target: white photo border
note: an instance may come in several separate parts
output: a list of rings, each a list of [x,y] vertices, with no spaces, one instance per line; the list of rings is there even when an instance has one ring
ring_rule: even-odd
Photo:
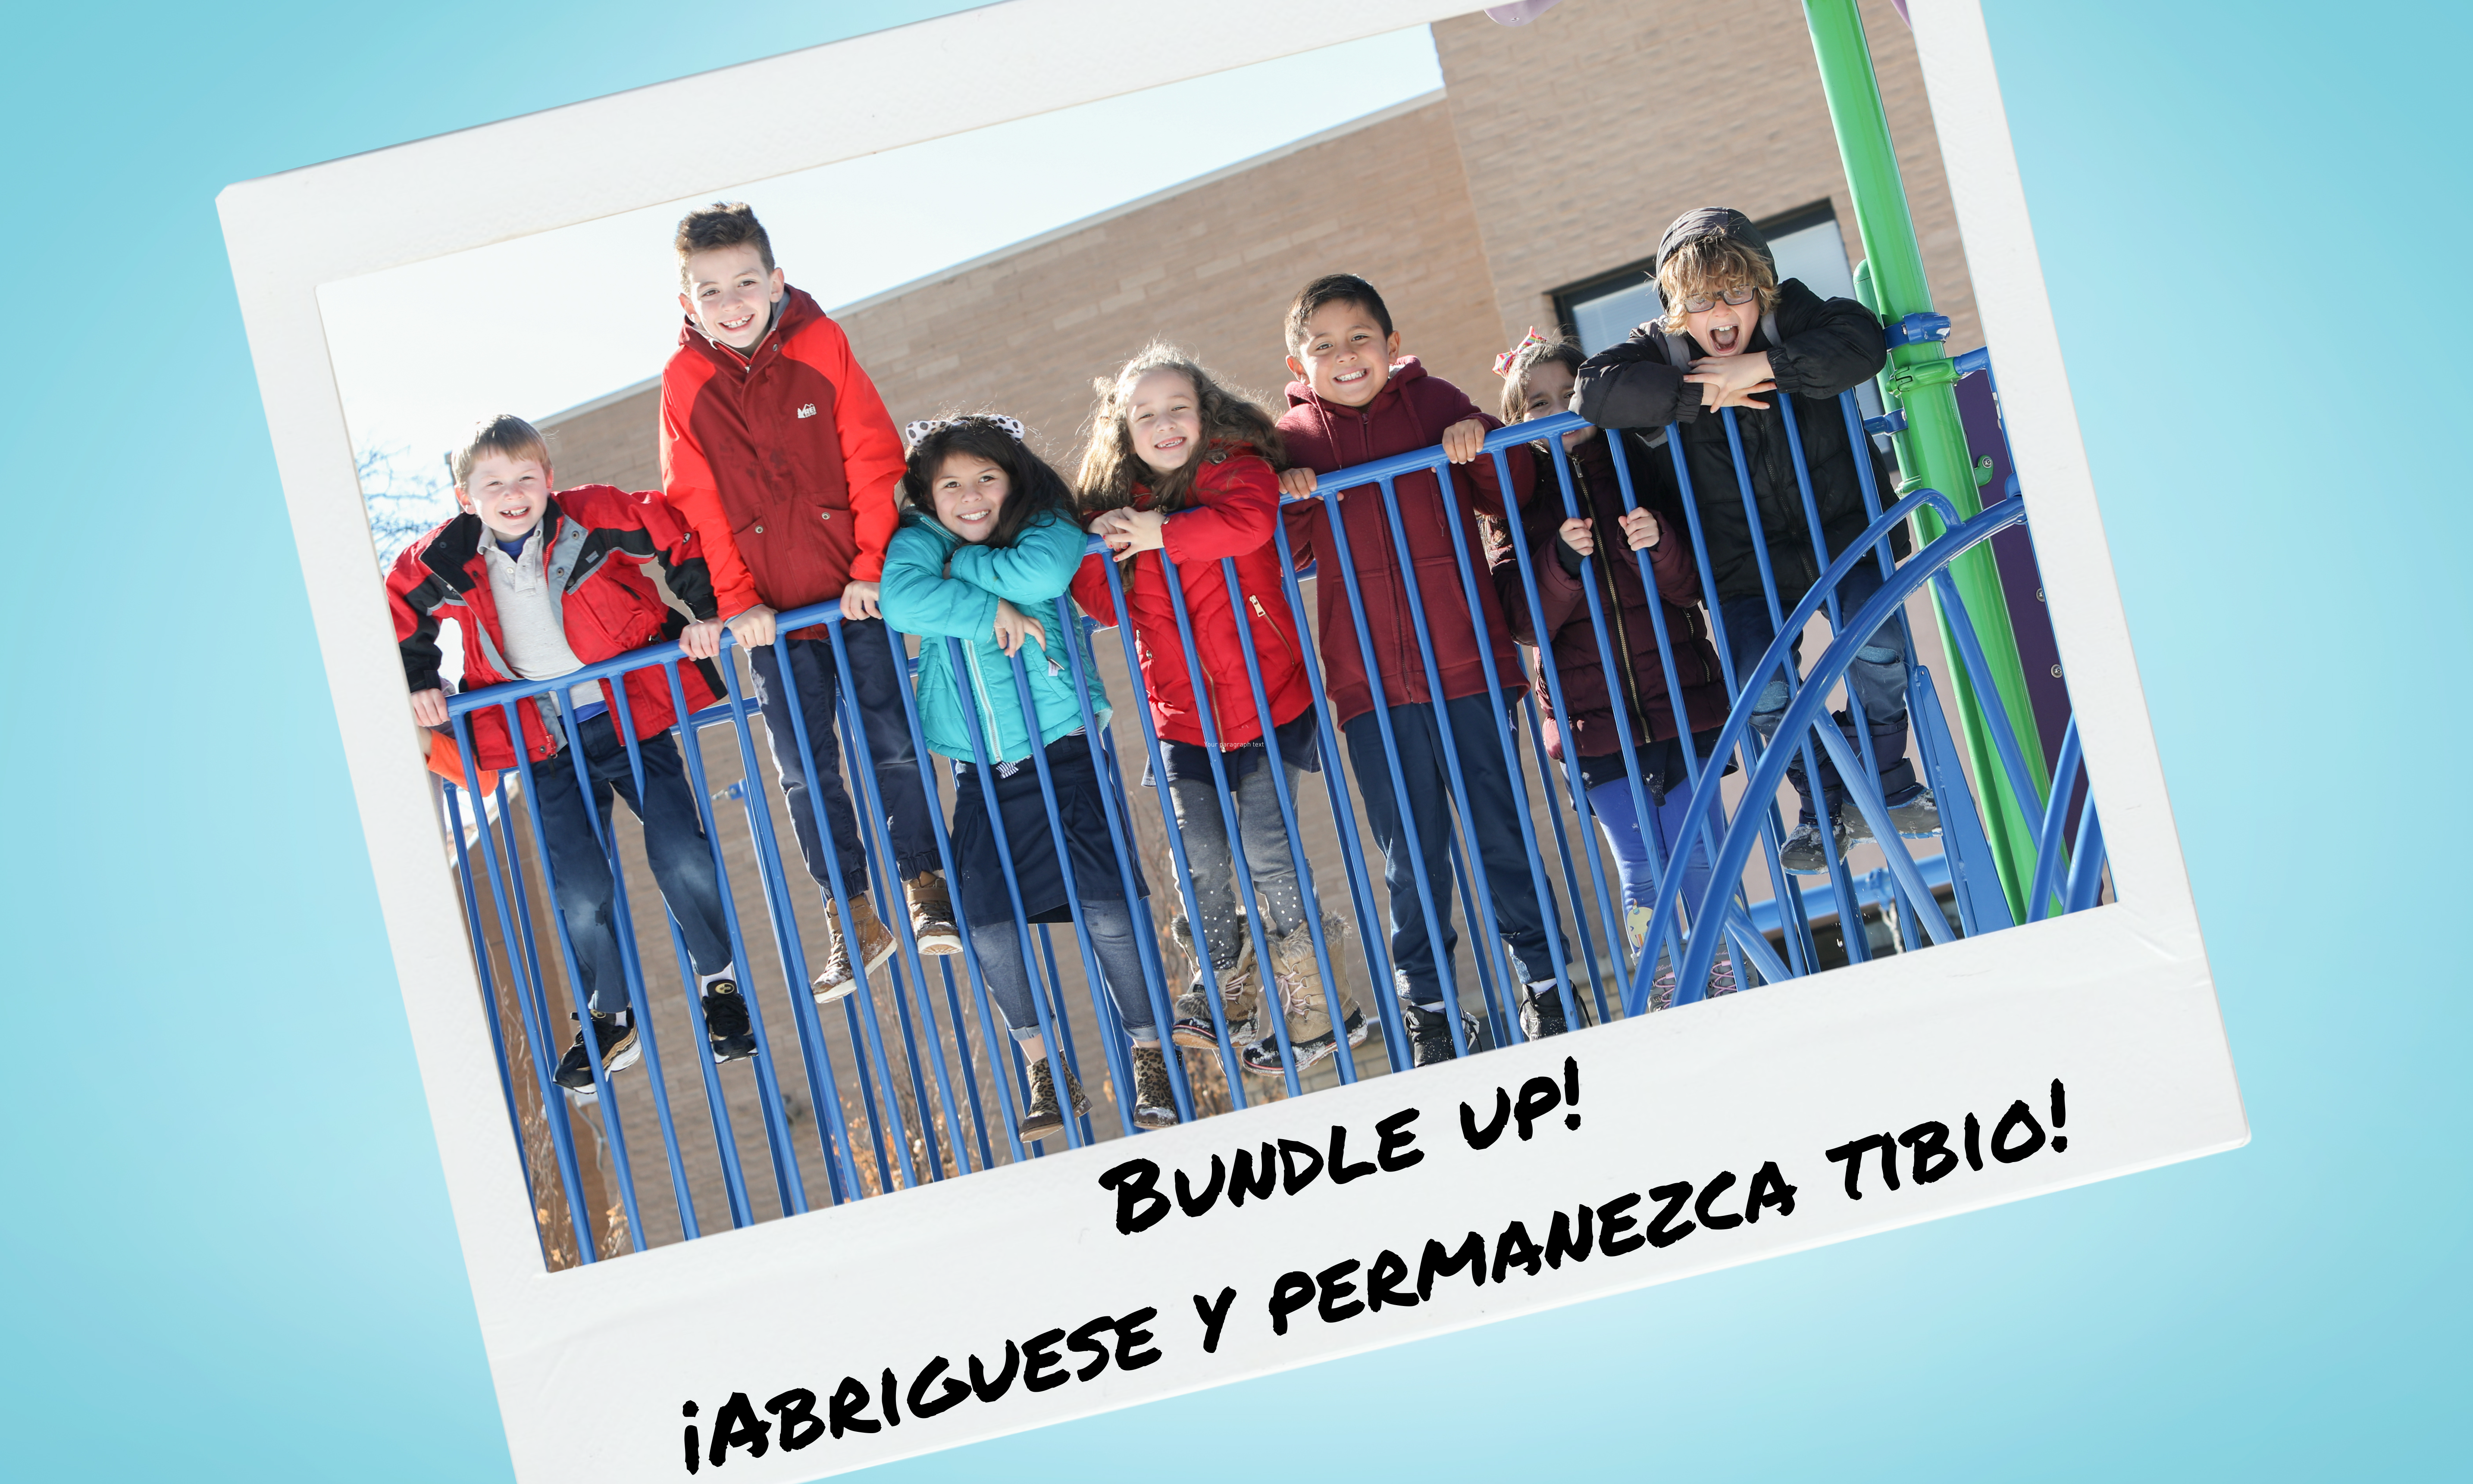
[[[2240,1146],[2248,1135],[2034,245],[1983,21],[1976,0],[1912,0],[1912,28],[2022,485],[2034,492],[2035,541],[2121,899],[2079,914],[1694,1008],[1270,1106],[1143,1137],[1137,1152],[1170,1166],[1284,1136],[1310,1140],[1422,1107],[1428,1171],[1252,1209],[1229,1226],[1120,1236],[1095,1177],[1134,1148],[1117,1143],[547,1275],[506,1116],[430,779],[416,754],[317,293],[321,284],[713,190],[710,140],[727,119],[734,168],[757,180],[1468,12],[1468,0],[1242,0],[1249,25],[1226,25],[1228,6],[1162,8],[1140,0],[1013,1],[229,186],[217,203],[465,1257],[517,1475],[527,1480],[678,1478],[683,1401],[809,1386],[992,1346],[1150,1298],[1169,1363],[760,1459],[733,1456],[738,1480],[815,1477]],[[1185,1292],[1268,1288],[1282,1252],[1369,1257],[1380,1244],[1477,1224],[1472,1205],[1522,1216],[1654,1183],[1660,1169],[1746,1171],[1792,1154],[1810,1215],[1477,1291],[1476,1301],[1402,1310],[1345,1330],[1304,1323],[1280,1339],[1251,1322],[1207,1357],[1193,1341]],[[2066,1076],[2073,1150],[1857,1206],[1816,1151],[1864,1130],[2003,1108]],[[1588,1132],[1540,1140],[1480,1177],[1448,1110],[1561,1068],[1567,1051],[1588,1070]],[[939,95],[932,123],[899,81],[931,68],[974,82]],[[511,159],[525,163],[527,191],[478,189]],[[993,1262],[982,1233],[1001,1227],[1013,1255]]]

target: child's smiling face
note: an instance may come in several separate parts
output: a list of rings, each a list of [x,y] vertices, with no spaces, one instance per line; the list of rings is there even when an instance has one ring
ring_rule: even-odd
[[[984,543],[992,537],[1011,483],[1001,467],[972,454],[956,452],[946,457],[931,482],[930,491],[938,522],[968,544]]]
[[[1303,344],[1286,361],[1292,372],[1306,378],[1312,391],[1326,401],[1350,408],[1369,405],[1387,383],[1391,362],[1399,348],[1399,334],[1384,332],[1368,308],[1355,301],[1335,299],[1323,305],[1305,320]]]
[[[1132,444],[1139,458],[1156,474],[1165,475],[1189,464],[1202,440],[1202,419],[1192,381],[1184,372],[1164,368],[1147,372],[1136,383],[1126,398],[1125,415]]]
[[[742,352],[756,346],[769,327],[773,304],[783,296],[785,279],[780,269],[767,270],[757,250],[751,244],[739,244],[688,254],[685,265],[686,287],[680,297],[681,306],[705,335]]]
[[[454,491],[460,508],[478,516],[493,537],[508,541],[522,538],[537,528],[546,511],[551,488],[549,467],[536,460],[486,452],[473,462],[465,484]]]
[[[1567,410],[1574,386],[1574,377],[1570,368],[1557,361],[1539,360],[1525,372],[1525,406],[1527,418],[1533,419],[1555,416]]]
[[[1753,294],[1741,304],[1727,303],[1722,292],[1727,289],[1744,290],[1744,285],[1721,285],[1706,291],[1713,303],[1702,312],[1692,312],[1686,300],[1685,326],[1691,337],[1713,355],[1722,357],[1743,353],[1760,320],[1763,307],[1759,294]]]

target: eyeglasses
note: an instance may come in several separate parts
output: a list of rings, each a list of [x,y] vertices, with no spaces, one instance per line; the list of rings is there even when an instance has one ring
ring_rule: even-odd
[[[1688,315],[1704,313],[1714,308],[1720,298],[1728,304],[1740,306],[1752,300],[1758,295],[1759,289],[1751,284],[1726,288],[1719,294],[1702,294],[1687,297],[1683,301],[1683,308]]]

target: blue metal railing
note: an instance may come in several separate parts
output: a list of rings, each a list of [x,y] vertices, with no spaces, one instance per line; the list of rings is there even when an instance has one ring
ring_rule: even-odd
[[[1494,622],[1547,635],[1512,460],[1536,460],[1540,499],[1583,514],[1562,433],[1586,426],[1570,414],[1497,431],[1483,443],[1506,514],[1487,543],[1460,467],[1430,447],[1321,476],[1319,498],[1373,496],[1381,516],[1353,535],[1335,506],[1318,569],[1301,575],[1285,521],[1272,530],[1284,578],[1276,591],[1247,590],[1232,559],[1218,563],[1233,615],[1284,604],[1301,637],[1316,633],[1301,583],[1336,583],[1354,636],[1455,1055],[1471,1052],[1462,1008],[1499,1042],[1522,1039],[1521,986],[1494,913],[1499,890],[1532,892],[1547,924],[1547,963],[1567,1026],[1645,1013],[1660,959],[1673,967],[1676,1005],[1699,999],[1721,944],[1765,983],[1823,968],[1815,923],[1835,920],[1845,961],[1869,958],[1872,918],[1904,948],[2011,926],[1970,787],[1929,671],[1916,661],[1903,604],[1928,581],[1940,590],[1958,661],[1988,694],[1985,660],[1945,569],[1957,553],[2027,516],[2014,495],[1963,523],[1939,492],[1918,490],[1884,510],[1868,458],[1857,457],[1869,526],[1856,542],[1829,551],[1792,409],[1779,398],[1818,582],[1803,594],[1780,593],[1733,412],[1723,421],[1775,637],[1757,662],[1739,672],[1727,640],[1699,502],[1676,435],[1667,439],[1719,671],[1734,704],[1710,754],[1683,745],[1687,826],[1664,851],[1641,758],[1646,715],[1627,704],[1596,562],[1629,562],[1642,581],[1664,687],[1681,732],[1695,728],[1648,553],[1601,552],[1583,559],[1580,585],[1656,897],[1644,943],[1629,943],[1570,727],[1559,764],[1549,755],[1545,721],[1571,715],[1550,637],[1520,651],[1536,678],[1500,672]],[[852,687],[837,686],[839,755],[816,755],[787,658],[778,669],[804,778],[849,779],[867,862],[860,881],[827,848],[821,887],[786,867],[733,640],[725,640],[720,701],[689,716],[676,645],[655,645],[557,677],[456,695],[447,706],[467,775],[441,790],[506,1104],[554,1266],[756,1219],[762,1168],[783,1216],[1095,1141],[1092,1117],[1069,1117],[1056,1143],[1020,1138],[1029,1071],[992,1003],[967,920],[959,957],[922,956],[905,912],[886,911],[898,951],[829,1014],[812,998],[805,922],[828,911],[854,946],[853,894],[898,904],[902,888]],[[535,885],[546,902],[567,1004],[579,1014],[577,955],[543,850],[536,768],[569,767],[591,799],[571,687],[655,667],[666,681],[756,1049],[744,1067],[712,1064],[684,934],[669,920],[675,978],[655,983],[637,952],[622,831],[595,810],[594,836],[612,877],[614,925],[649,1096],[640,1103],[591,1054],[592,1090],[569,1102],[550,1075],[564,1048],[536,922]],[[1318,643],[1300,643],[1324,778],[1324,810],[1310,813],[1285,763],[1250,621],[1236,624],[1257,724],[1338,1048],[1329,1068],[1301,1066],[1282,1016],[1266,913],[1244,913],[1280,1072],[1249,1094],[1287,1096],[1410,1066],[1384,906],[1341,754]],[[1123,695],[1104,728],[1089,703],[1092,632],[1116,627],[1130,685],[1141,685],[1137,637],[1116,564],[1101,555],[1111,611],[1087,620],[1060,596],[1051,649],[1068,657],[1154,1019],[1168,1045],[1171,973],[1136,875],[1145,821],[1156,824],[1220,1044],[1197,1065],[1167,1056],[1177,1113],[1184,1119],[1249,1102],[1177,812],[1166,801],[1164,749],[1142,695]],[[982,791],[1043,1043],[1066,1067],[1105,1072],[1111,1137],[1134,1136],[1128,1037],[1088,935],[1045,753],[1031,752],[1065,882],[1088,1012],[1076,1017],[1050,926],[1028,923],[976,706],[968,706],[972,787]],[[1448,827],[1449,878],[1429,875],[1352,543],[1370,536],[1399,583],[1458,823]],[[1917,858],[1889,821],[1860,701],[1843,682],[1856,651],[1886,624],[1905,649],[1912,745],[1943,816],[1938,853]],[[2093,906],[2103,888],[2101,837],[2091,790],[2074,826],[2067,816],[2081,761],[2073,727],[2050,780],[2033,778],[1997,707],[1993,746],[2013,789],[2043,810],[2030,917]],[[1420,589],[1397,483],[1423,472],[1440,481],[1456,581],[1491,721],[1477,736],[1455,735],[1434,640],[1454,592]],[[1863,874],[1829,850],[1825,891],[1810,898],[1783,863],[1778,791],[1794,761],[1816,789],[1826,758],[1884,861]],[[537,706],[564,738],[562,756],[519,760],[485,796],[474,769],[470,716],[494,707],[518,738],[520,706]],[[1526,880],[1497,881],[1471,824],[1470,758],[1491,769],[1496,755],[1510,783]],[[1184,597],[1188,579],[1158,553],[1204,736],[1223,736]],[[1355,964],[1338,945],[1342,927],[1355,930],[1381,1050],[1363,1065],[1346,1037]],[[959,881],[940,785],[914,710],[907,721],[946,879]],[[1240,902],[1256,900],[1223,754],[1207,748]],[[672,1088],[657,1027],[681,1000],[697,1076]],[[780,614],[780,634],[822,625],[841,675],[850,659],[837,602]],[[1900,564],[1891,535],[1927,504],[1949,523],[1943,537]],[[1139,810],[1121,766],[1118,734],[1135,730],[1161,797]],[[1774,676],[1789,689],[1784,718],[1765,745],[1748,703]],[[1451,943],[1453,900],[1474,933],[1475,1002],[1466,1002]],[[1839,611],[1837,584],[1868,560],[1884,581],[1852,615]],[[637,799],[646,778],[625,686],[611,686]],[[1495,570],[1516,562],[1523,613],[1489,619]],[[717,729],[734,745],[740,776],[715,787],[702,744]],[[1830,620],[1828,650],[1798,674],[1795,642],[1813,616]],[[758,966],[740,903],[754,899],[767,915],[774,964]],[[1708,888],[1690,901],[1675,863],[1698,850],[1712,864]],[[651,1135],[667,1179],[642,1185],[631,1140]],[[1611,459],[1624,512],[1643,505],[1623,448]],[[1312,840],[1329,831],[1339,874],[1316,881]],[[1861,450],[1866,430],[1852,395],[1839,398],[1850,444]],[[683,1129],[677,1097],[702,1090],[703,1125]],[[755,890],[733,890],[733,840],[746,856]],[[1822,713],[1840,690],[1852,723],[1844,735]],[[602,1159],[579,1148],[577,1122],[596,1123]],[[1028,710],[1028,676],[1017,656],[1009,682]],[[726,832],[722,799],[740,802],[744,819]],[[884,638],[907,663],[906,638],[887,626]]]

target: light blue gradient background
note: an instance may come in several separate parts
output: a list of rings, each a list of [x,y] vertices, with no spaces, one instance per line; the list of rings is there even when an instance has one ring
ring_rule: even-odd
[[[1639,1476],[1857,1479],[2431,1477],[2464,1468],[2468,1224],[2461,911],[2466,512],[2465,14],[2461,7],[1991,2],[1987,8],[2043,254],[2256,1140],[2236,1154],[898,1466],[885,1479]],[[457,1],[353,14],[324,5],[15,12],[5,120],[8,276],[20,307],[0,414],[11,467],[5,929],[9,963],[0,1127],[0,1473],[16,1480],[492,1480],[509,1472],[211,203],[227,182],[829,39],[946,7],[746,4],[710,28],[689,8],[627,0],[519,7]]]

